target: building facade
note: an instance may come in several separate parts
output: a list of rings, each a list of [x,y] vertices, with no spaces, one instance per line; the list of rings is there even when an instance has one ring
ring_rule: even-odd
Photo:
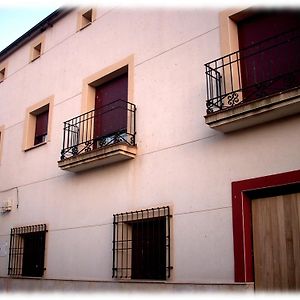
[[[300,170],[298,130],[300,124],[299,69],[299,11],[258,11],[252,8],[238,9],[135,9],[93,7],[59,9],[42,21],[0,53],[0,198],[2,211],[0,218],[0,286],[2,290],[76,290],[93,288],[97,290],[225,290],[252,291],[256,289],[300,289],[300,200],[299,196]]]

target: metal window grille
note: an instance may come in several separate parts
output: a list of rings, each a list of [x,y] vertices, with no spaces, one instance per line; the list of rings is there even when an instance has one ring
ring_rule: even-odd
[[[170,261],[170,207],[166,207],[154,208],[131,212],[116,214],[113,217],[113,261],[112,278],[121,278],[165,280],[170,277],[171,264]]]
[[[10,241],[9,257],[8,270],[8,275],[17,276],[24,276],[39,277],[43,276],[44,270],[45,238],[47,230],[46,228],[46,224],[40,224],[38,225],[34,225],[15,228],[11,228]]]

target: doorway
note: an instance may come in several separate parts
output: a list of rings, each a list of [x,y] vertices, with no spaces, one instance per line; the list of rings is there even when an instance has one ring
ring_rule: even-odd
[[[300,193],[286,193],[284,194],[254,199],[251,200],[252,214],[253,257],[254,264],[255,290],[300,290]]]

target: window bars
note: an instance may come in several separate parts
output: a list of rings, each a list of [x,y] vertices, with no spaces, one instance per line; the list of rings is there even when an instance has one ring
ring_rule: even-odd
[[[15,228],[11,228],[10,241],[9,257],[8,270],[8,275],[18,276],[42,277],[44,272],[44,265],[45,243],[45,238],[47,230],[46,228],[46,224],[40,224],[38,225],[34,225]]]
[[[170,263],[170,207],[166,207],[154,208],[131,212],[116,214],[113,217],[113,260],[112,277],[120,279],[141,279],[164,280],[170,277],[171,264]]]

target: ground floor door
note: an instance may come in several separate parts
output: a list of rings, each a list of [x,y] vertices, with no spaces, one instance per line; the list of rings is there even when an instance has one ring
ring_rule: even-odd
[[[252,210],[253,247],[254,263],[255,289],[259,290],[300,290],[300,193],[293,193],[284,195],[255,199],[251,200]]]

